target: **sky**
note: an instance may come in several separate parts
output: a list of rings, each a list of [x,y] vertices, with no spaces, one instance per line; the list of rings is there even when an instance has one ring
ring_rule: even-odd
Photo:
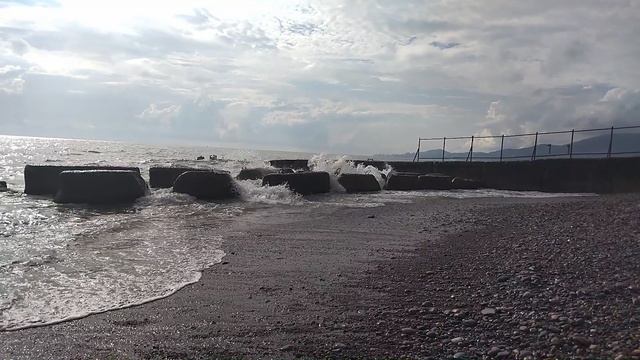
[[[402,153],[414,151],[418,137],[507,134],[619,125],[640,124],[640,0],[547,0],[525,1],[499,0],[468,1],[458,0],[269,0],[184,0],[178,1],[134,0],[93,1],[89,0],[0,0],[0,134],[190,144],[354,154]]]

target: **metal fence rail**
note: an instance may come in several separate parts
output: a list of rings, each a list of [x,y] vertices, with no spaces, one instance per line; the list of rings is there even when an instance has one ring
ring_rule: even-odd
[[[575,156],[600,156],[609,158],[615,155],[621,155],[640,154],[640,150],[636,151],[628,151],[612,152],[613,146],[614,134],[616,130],[640,129],[640,125],[634,126],[624,126],[616,127],[614,126],[607,128],[575,129],[563,131],[549,131],[530,133],[512,134],[508,135],[470,136],[446,137],[419,138],[417,150],[412,161],[417,162],[424,160],[440,160],[443,162],[446,160],[462,160],[470,162],[476,159],[487,159],[499,161],[518,159],[526,159],[535,160],[539,158],[558,157],[567,157],[571,159]],[[574,152],[574,139],[576,134],[599,132],[607,131],[609,134],[608,151],[604,152]],[[567,153],[555,154],[538,154],[538,148],[542,146],[549,146],[550,151],[552,144],[538,144],[540,136],[547,135],[558,135],[560,134],[570,134],[570,138],[567,144],[563,144],[567,149]],[[531,155],[504,156],[504,143],[505,139],[514,138],[521,137],[534,137]],[[474,142],[479,139],[500,139],[500,150],[499,157],[474,155]],[[448,140],[470,140],[470,146],[466,156],[462,157],[458,156],[454,156],[446,157],[446,148]],[[442,141],[442,153],[441,157],[420,157],[421,143],[426,141]],[[526,149],[527,148],[509,149],[512,150]]]

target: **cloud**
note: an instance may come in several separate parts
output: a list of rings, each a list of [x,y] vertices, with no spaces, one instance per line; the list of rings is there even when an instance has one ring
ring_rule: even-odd
[[[178,116],[181,109],[181,105],[169,104],[158,104],[152,103],[137,116],[140,119],[146,120],[154,123],[158,122],[159,123],[169,124],[174,119]]]
[[[432,46],[442,50],[449,49],[456,47],[460,45],[460,43],[454,42],[447,42],[433,41],[429,44]]]
[[[542,90],[536,92],[529,97],[524,98],[495,101],[490,104],[481,129],[476,135],[490,135],[532,133],[539,131],[560,131],[576,129],[607,128],[611,126],[630,126],[637,125],[640,118],[640,89],[612,88],[605,86],[589,86],[562,89]],[[555,136],[545,136],[545,142],[564,143],[568,142],[566,134]],[[533,138],[524,138],[511,140],[518,145],[529,145]]]
[[[24,88],[25,81],[23,79],[18,77],[19,78],[7,79],[9,80],[0,81],[0,90],[6,94],[13,95],[18,95],[22,93]]]
[[[506,0],[469,1],[297,0],[260,1],[256,0],[218,1],[187,0],[160,7],[150,0],[114,0],[109,6],[88,0],[61,0],[55,4],[39,2],[5,2],[0,13],[0,104],[13,104],[0,123],[0,132],[40,135],[100,137],[138,141],[163,140],[230,142],[246,145],[366,153],[409,151],[418,136],[446,136],[550,130],[637,122],[640,83],[638,31],[640,4],[624,0],[515,2]]]

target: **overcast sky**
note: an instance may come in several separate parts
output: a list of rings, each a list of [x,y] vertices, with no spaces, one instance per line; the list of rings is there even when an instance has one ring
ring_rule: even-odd
[[[640,0],[539,0],[533,1],[489,0],[478,1],[270,0],[173,1],[141,0],[116,0],[0,1],[0,134],[163,142],[204,143],[255,148],[295,149],[356,154],[405,152],[414,150],[417,137],[493,134],[640,123]]]

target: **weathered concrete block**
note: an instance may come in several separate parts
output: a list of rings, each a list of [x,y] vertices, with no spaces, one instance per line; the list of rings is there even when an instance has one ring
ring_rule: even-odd
[[[277,169],[269,168],[243,168],[237,176],[236,179],[241,180],[258,180],[269,174],[277,173],[282,172]],[[285,170],[291,170],[290,168]],[[281,169],[284,170],[286,169]]]
[[[418,179],[419,174],[415,173],[409,173],[393,172],[390,173],[385,186],[385,190],[420,190]]]
[[[284,160],[270,160],[269,162],[272,167],[279,168],[287,168],[297,170],[302,170],[306,171],[309,170],[308,164],[308,160],[304,159],[294,159],[292,160],[286,159]]]
[[[436,173],[421,175],[418,178],[418,185],[420,189],[429,190],[448,190],[452,188],[452,183],[453,177],[447,175]]]
[[[75,170],[79,171],[94,170],[118,170],[131,171],[136,172],[139,176],[140,170],[136,167],[101,166],[64,166],[42,165],[26,165],[24,171],[25,188],[23,193],[34,195],[56,195],[59,189],[59,174],[64,171],[71,171]]]
[[[380,191],[380,185],[374,175],[368,174],[343,174],[338,177],[338,181],[345,189],[348,193],[367,192],[371,192]]]
[[[482,182],[477,180],[461,178],[462,177],[455,177],[451,182],[453,190],[454,189],[469,189],[467,190],[478,189],[484,187]]]
[[[136,171],[120,170],[74,170],[70,171],[64,171],[59,174],[59,189],[54,200],[59,203],[113,204],[133,202],[138,198],[146,195],[148,190],[144,180]]]
[[[190,195],[200,199],[227,199],[234,198],[239,196],[239,192],[234,181],[228,172],[215,170],[209,171],[190,171],[184,172],[178,176],[173,185],[173,192],[182,193]]]
[[[640,192],[640,157],[619,157],[621,158],[577,159],[545,159],[532,161],[476,162],[455,161],[443,162],[388,162],[398,172],[413,172],[423,174],[438,172],[455,177],[480,180],[485,187],[507,190],[539,191],[556,192],[592,192],[596,193],[629,192]]]
[[[293,191],[300,194],[305,195],[319,193],[325,193],[330,191],[330,178],[328,172],[298,172],[300,173],[284,174],[269,174],[263,178],[263,186],[273,186],[286,184]]]
[[[149,170],[150,188],[171,188],[178,177],[182,174],[188,171],[212,171],[209,169],[203,169],[183,167],[151,167]]]

